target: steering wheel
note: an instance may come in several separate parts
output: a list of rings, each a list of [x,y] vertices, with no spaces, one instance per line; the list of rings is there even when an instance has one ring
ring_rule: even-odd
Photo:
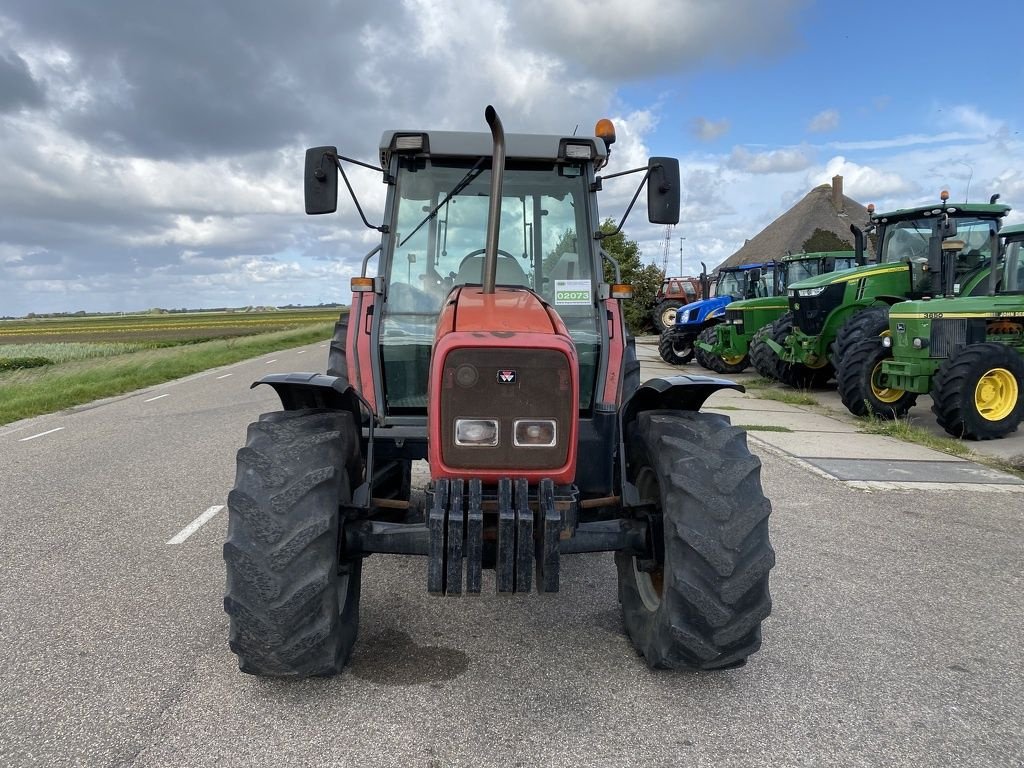
[[[459,268],[461,270],[468,260],[475,256],[486,253],[486,248],[479,248],[467,254],[460,263]],[[497,253],[502,256],[513,260],[518,265],[518,263],[513,255],[503,250],[499,249],[498,248]]]

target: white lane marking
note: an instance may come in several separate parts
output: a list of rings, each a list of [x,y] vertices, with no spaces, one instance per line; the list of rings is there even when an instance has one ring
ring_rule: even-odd
[[[169,545],[177,545],[182,543],[198,530],[217,514],[220,510],[224,509],[224,505],[217,505],[209,508],[166,543]]]
[[[228,373],[220,376],[217,376],[216,379],[223,379],[229,377],[233,375],[232,373]]]
[[[165,397],[169,396],[169,393],[165,393],[145,400],[143,401],[147,403],[155,401]]]
[[[299,354],[303,354],[307,351],[305,350],[300,350],[296,353]]]
[[[277,359],[272,359],[265,361],[265,364],[269,364],[277,362]]]
[[[30,440],[50,434],[57,432],[64,429],[64,427],[58,427],[53,429],[40,433],[27,437],[22,438],[18,441],[26,441]]]
[[[11,434],[27,429],[27,426],[20,426],[22,427],[17,427],[6,431],[0,432],[0,437],[4,437]]]

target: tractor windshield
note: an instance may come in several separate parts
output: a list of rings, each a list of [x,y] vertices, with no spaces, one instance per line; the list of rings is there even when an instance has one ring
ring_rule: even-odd
[[[886,225],[881,246],[882,261],[892,263],[908,261],[915,262],[928,258],[930,242],[939,218],[921,218],[894,222]],[[964,245],[956,256],[958,273],[966,274],[987,264],[991,256],[991,234],[997,227],[997,220],[977,218],[956,219],[957,229],[956,240],[962,241]]]
[[[755,270],[749,269],[722,271],[717,282],[715,296],[729,296],[736,300],[773,296],[773,288],[774,270],[772,265],[760,268],[760,275],[758,280],[750,280]]]
[[[385,373],[385,390],[390,412],[419,412],[425,409],[428,362],[437,318],[444,299],[455,285],[480,285],[482,280],[491,177],[488,161],[401,158],[392,212],[393,246],[387,264],[387,296],[381,328],[380,344]],[[580,354],[581,406],[589,409],[599,353],[595,278],[593,274],[588,221],[588,188],[583,166],[508,160],[503,179],[496,285],[529,287],[543,297],[560,313]]]
[[[856,267],[855,256],[846,257],[807,259],[783,263],[783,286],[820,275],[830,271],[838,271]],[[826,268],[831,266],[831,270]]]

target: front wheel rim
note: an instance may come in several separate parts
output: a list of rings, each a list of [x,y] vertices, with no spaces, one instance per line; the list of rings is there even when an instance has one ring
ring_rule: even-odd
[[[662,316],[662,322],[664,326],[669,327],[674,325],[677,312],[677,308],[670,308],[663,311]]]
[[[1012,413],[1018,402],[1019,392],[1017,381],[1013,374],[1005,368],[995,368],[986,372],[977,383],[974,393],[974,401],[977,412],[986,420],[996,422],[1003,420]]]
[[[882,372],[882,362],[878,362],[874,367],[871,374],[871,382],[870,384],[873,397],[881,403],[890,404],[897,402],[905,393],[905,391],[876,384],[880,379],[880,375]]]

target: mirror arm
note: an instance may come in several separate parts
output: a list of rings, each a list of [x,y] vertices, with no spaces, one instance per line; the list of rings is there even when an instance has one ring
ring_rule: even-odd
[[[631,171],[624,172],[614,175],[623,175],[626,173],[632,173],[641,170],[646,170],[644,177],[637,188],[622,218],[613,232],[605,232],[599,229],[594,234],[594,238],[599,241],[607,237],[614,236],[620,232],[634,205],[646,183],[650,175],[651,168],[647,167],[646,169],[642,168],[635,169]]]
[[[373,170],[381,170],[368,164],[338,155],[334,157],[336,166],[346,186],[365,227],[376,230],[384,234],[388,234],[389,230],[388,226],[385,224],[378,226],[370,224],[366,218],[355,193],[349,181],[341,163],[342,159]]]

